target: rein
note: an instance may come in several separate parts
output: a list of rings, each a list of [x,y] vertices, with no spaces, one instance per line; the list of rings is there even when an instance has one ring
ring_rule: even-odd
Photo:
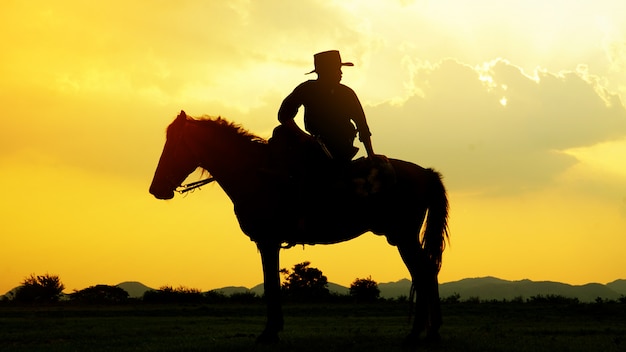
[[[215,179],[214,177],[209,177],[209,178],[202,180],[186,184],[179,186],[183,189],[177,189],[176,192],[183,194],[210,183],[216,180]]]
[[[206,179],[185,184],[179,186],[180,189],[176,189],[175,191],[180,194],[184,194],[194,190],[212,182],[215,181],[215,177],[208,177]],[[183,131],[180,131],[179,139],[181,139],[184,144],[194,157],[198,160],[200,160],[195,150],[191,147],[186,139],[182,135]]]

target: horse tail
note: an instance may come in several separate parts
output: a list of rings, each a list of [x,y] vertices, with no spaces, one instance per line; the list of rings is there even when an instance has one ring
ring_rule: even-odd
[[[430,168],[426,170],[428,179],[426,188],[428,212],[421,241],[422,248],[424,249],[430,261],[436,266],[437,272],[440,270],[442,262],[442,254],[446,245],[446,241],[449,241],[448,216],[448,210],[449,206],[445,188],[442,182],[442,178],[441,174]]]

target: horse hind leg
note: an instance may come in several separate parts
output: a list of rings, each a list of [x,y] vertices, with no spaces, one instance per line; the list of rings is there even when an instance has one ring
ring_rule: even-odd
[[[410,333],[407,337],[405,343],[411,345],[417,344],[420,334],[425,331],[427,340],[439,340],[438,330],[441,325],[441,315],[439,301],[437,275],[437,271],[429,261],[425,252],[420,245],[417,238],[403,237],[405,239],[397,243],[397,247],[402,259],[410,273],[412,280],[411,296],[414,297],[414,319],[412,329]]]
[[[414,335],[413,338],[417,339],[420,333],[426,329],[426,317],[425,305],[421,304],[423,301],[420,297],[421,286],[420,281],[421,274],[419,268],[419,253],[421,249],[417,241],[405,241],[396,244],[401,257],[407,268],[411,276],[412,282],[410,296],[412,305],[415,298],[413,327],[409,336]]]

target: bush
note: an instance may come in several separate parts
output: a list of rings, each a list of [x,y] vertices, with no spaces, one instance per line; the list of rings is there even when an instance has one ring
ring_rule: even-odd
[[[478,304],[482,302],[481,301],[479,297],[475,296],[472,296],[465,300],[466,303],[474,304]]]
[[[117,286],[101,285],[97,285],[72,293],[70,296],[70,300],[75,302],[89,304],[112,304],[121,303],[127,301],[129,294],[123,289]]]
[[[285,277],[285,281],[282,285],[283,293],[290,298],[311,300],[312,299],[328,298],[330,293],[327,287],[328,283],[327,278],[318,268],[309,267],[310,263],[307,261],[302,263],[294,265],[293,270],[281,269],[280,271]]]
[[[229,298],[224,294],[220,292],[217,290],[212,290],[205,293],[204,292],[204,297],[207,303],[222,303],[226,302]]]
[[[446,297],[441,300],[442,303],[447,304],[455,304],[460,303],[460,294],[455,292],[455,293],[450,296]]]
[[[549,294],[544,296],[543,295],[531,296],[528,300],[529,303],[550,304],[559,304],[576,305],[581,302],[576,298],[567,297],[560,295]]]
[[[145,292],[142,300],[147,303],[170,304],[170,303],[189,304],[196,304],[205,302],[205,297],[199,289],[189,288],[182,286],[175,288],[168,286],[163,286],[157,290],[153,290]]]
[[[60,298],[65,287],[60,280],[58,276],[48,274],[36,276],[32,273],[29,277],[25,278],[21,285],[17,290],[14,299],[16,302],[27,303],[48,303],[57,302]]]
[[[253,292],[238,292],[230,295],[229,299],[231,302],[238,303],[252,303],[259,302],[261,299],[258,295]]]
[[[358,302],[373,302],[379,299],[380,293],[377,282],[371,279],[371,275],[370,277],[363,279],[357,278],[351,285],[349,290],[349,294]]]

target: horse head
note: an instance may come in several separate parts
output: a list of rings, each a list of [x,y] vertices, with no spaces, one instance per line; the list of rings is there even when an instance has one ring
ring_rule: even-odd
[[[156,170],[149,190],[152,195],[159,199],[170,199],[174,197],[174,192],[186,178],[190,174],[199,166],[199,162],[185,143],[184,134],[185,127],[188,118],[185,112],[183,110],[170,125],[167,130],[166,142],[163,150]]]

